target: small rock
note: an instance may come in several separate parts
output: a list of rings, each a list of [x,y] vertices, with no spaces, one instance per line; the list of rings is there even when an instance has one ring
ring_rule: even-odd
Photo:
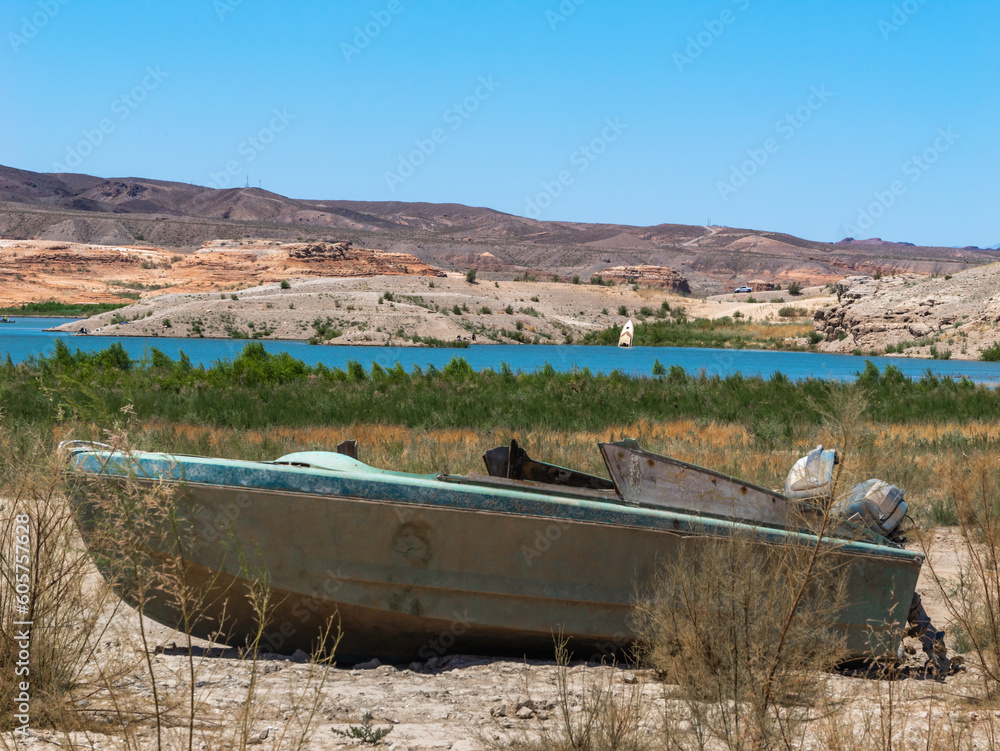
[[[298,663],[306,663],[311,661],[311,656],[302,650],[296,650],[291,656],[291,661]]]
[[[634,672],[626,671],[623,676],[623,683],[631,685],[637,683],[638,679]]]
[[[535,715],[534,710],[526,706],[524,706],[517,710],[516,715],[517,719],[524,720],[530,719]]]
[[[546,711],[539,711],[537,714],[538,719],[543,721],[549,719],[549,713]]]
[[[377,668],[381,666],[381,662],[376,658],[371,660],[361,663],[355,665],[354,668],[357,670],[368,670]]]
[[[254,737],[247,741],[247,745],[259,745],[269,738],[270,731],[277,728],[271,727],[267,727],[260,733]]]
[[[493,707],[490,711],[491,716],[496,717],[507,717],[507,706],[505,703]]]

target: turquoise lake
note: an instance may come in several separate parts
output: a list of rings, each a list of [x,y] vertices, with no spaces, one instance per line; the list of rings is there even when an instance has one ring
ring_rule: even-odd
[[[593,372],[609,373],[616,368],[630,375],[650,375],[656,359],[667,367],[677,364],[689,372],[723,376],[735,373],[769,376],[777,371],[795,380],[810,378],[852,380],[863,367],[865,359],[870,359],[881,369],[892,364],[911,377],[921,377],[928,369],[939,376],[966,377],[978,382],[1000,385],[1000,364],[975,361],[864,357],[805,352],[657,347],[616,348],[612,347],[565,345],[480,345],[467,348],[370,347],[358,346],[312,346],[303,341],[262,341],[269,352],[285,352],[311,365],[322,363],[330,367],[344,367],[349,360],[356,360],[369,369],[373,362],[389,369],[398,362],[408,370],[414,365],[443,367],[454,355],[464,358],[476,369],[497,368],[504,362],[516,371],[532,372],[548,364],[560,371],[588,368]],[[22,318],[11,324],[0,324],[0,358],[21,362],[32,356],[52,354],[55,341],[60,339],[73,350],[97,351],[119,341],[133,358],[139,358],[153,346],[176,360],[181,350],[196,364],[210,365],[221,359],[232,359],[240,353],[246,340],[149,337],[84,336],[43,331],[72,319]]]

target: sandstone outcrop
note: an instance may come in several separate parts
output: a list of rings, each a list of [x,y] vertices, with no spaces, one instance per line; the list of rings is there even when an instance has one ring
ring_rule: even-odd
[[[0,306],[47,300],[75,303],[116,303],[169,292],[203,292],[244,287],[295,278],[341,278],[389,276],[445,277],[444,272],[407,253],[357,247],[348,242],[284,243],[266,240],[241,242],[222,240],[207,242],[194,253],[180,254],[145,246],[121,246],[0,240]]]
[[[616,266],[603,270],[600,275],[604,279],[611,279],[619,283],[638,283],[644,286],[654,286],[681,294],[689,294],[691,290],[688,280],[673,269],[664,266],[644,265],[635,265],[633,266]]]
[[[965,359],[979,359],[982,351],[1000,340],[1000,264],[993,264],[942,277],[923,278],[910,274],[878,279],[868,276],[847,277],[836,284],[838,304],[817,311],[814,318],[815,330],[825,338],[819,349],[831,352],[898,353],[916,357],[943,356]]]

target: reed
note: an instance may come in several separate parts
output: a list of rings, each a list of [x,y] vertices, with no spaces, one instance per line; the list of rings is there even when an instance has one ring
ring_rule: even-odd
[[[682,313],[679,318],[643,321],[635,325],[634,346],[676,346],[687,347],[789,349],[802,348],[787,340],[806,337],[813,327],[810,323],[778,323],[752,322],[728,317],[687,320]],[[617,325],[600,331],[585,334],[582,344],[617,346],[622,327]]]
[[[601,431],[641,421],[660,422],[688,418],[741,424],[773,444],[787,443],[802,426],[819,426],[823,417],[816,405],[851,385],[810,379],[794,382],[780,374],[763,377],[691,375],[674,366],[664,377],[630,377],[618,371],[603,375],[583,371],[557,372],[549,366],[533,373],[514,373],[506,366],[477,372],[459,357],[443,368],[384,368],[376,364],[368,372],[357,362],[343,370],[309,366],[285,354],[269,355],[259,342],[250,342],[239,357],[207,368],[195,367],[183,356],[176,362],[155,350],[139,361],[133,361],[119,344],[94,354],[72,353],[59,342],[54,356],[0,367],[0,408],[11,417],[46,424],[66,419],[108,423],[128,403],[141,420],[158,419],[246,429],[262,429],[280,425],[302,427],[367,422],[430,429],[447,427],[479,429]],[[1000,395],[996,390],[964,380],[941,379],[931,375],[913,381],[891,366],[882,371],[867,365],[857,381],[869,394],[868,420],[893,424],[971,420],[1000,421]]]

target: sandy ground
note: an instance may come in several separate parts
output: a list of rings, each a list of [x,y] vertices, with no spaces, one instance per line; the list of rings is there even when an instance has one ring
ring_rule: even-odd
[[[298,659],[266,654],[257,666],[256,711],[249,724],[252,745],[261,748],[292,748],[307,717],[311,717],[308,749],[351,748],[359,745],[337,733],[362,726],[364,714],[371,713],[374,728],[392,728],[384,743],[393,749],[478,749],[488,740],[503,745],[559,725],[558,667],[554,663],[444,654],[426,661],[407,665],[364,665],[321,668]],[[198,724],[194,748],[207,749],[239,747],[239,716],[250,687],[251,662],[235,658],[233,652],[196,642]],[[964,671],[938,684],[913,674],[892,684],[900,709],[896,723],[909,723],[919,739],[929,716],[975,729],[985,715],[957,698],[975,684],[974,671]],[[655,736],[654,717],[670,689],[645,670],[573,663],[568,672],[570,702],[580,707],[592,685],[604,685],[621,697],[641,693],[649,711],[648,737]],[[161,701],[185,701],[189,665],[183,636],[147,620]],[[842,701],[849,723],[861,724],[889,691],[889,683],[852,673],[834,673],[825,689],[829,702]],[[141,660],[135,613],[126,609],[116,616],[96,660],[110,662],[128,655]],[[37,730],[22,748],[123,748],[120,736]],[[941,530],[932,536],[933,560],[939,574],[953,578],[961,563],[961,541],[955,530]],[[948,621],[944,602],[925,565],[918,588],[937,626],[944,627]],[[77,690],[77,704],[94,718],[108,714],[112,705],[105,690],[91,683]],[[123,681],[123,691],[148,707],[153,693],[144,669],[137,661],[133,676]],[[147,719],[136,729],[138,748],[155,748],[155,731]],[[170,748],[184,747],[187,735],[181,726],[164,730]],[[907,639],[907,645],[918,653],[909,660],[914,667],[922,662],[917,642]],[[169,713],[175,722],[183,720],[187,708],[182,704]]]
[[[807,320],[815,309],[833,299],[813,294],[791,299],[786,293],[764,293],[752,304],[744,296],[728,295],[706,300],[686,297],[656,289],[545,282],[481,281],[471,285],[460,273],[441,278],[406,276],[379,276],[360,278],[291,279],[288,290],[275,283],[225,293],[157,294],[121,310],[62,326],[61,330],[128,336],[185,336],[308,339],[325,329],[324,341],[331,344],[406,344],[414,335],[446,341],[469,340],[476,334],[476,343],[523,341],[545,343],[579,342],[587,332],[598,331],[642,314],[652,315],[666,303],[673,312],[682,309],[690,317],[718,318],[739,311],[750,321],[796,320],[779,318],[778,310],[789,305],[801,308],[799,320]]]

